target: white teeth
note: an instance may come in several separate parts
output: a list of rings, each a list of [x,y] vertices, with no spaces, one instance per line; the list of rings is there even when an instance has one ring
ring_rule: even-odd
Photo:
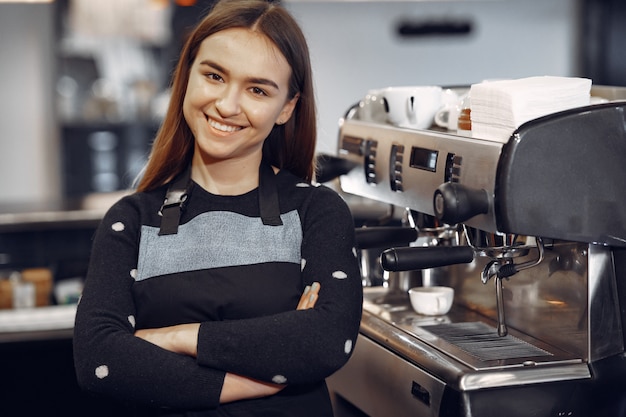
[[[212,119],[209,119],[209,124],[214,128],[221,131],[228,132],[233,132],[237,131],[241,129],[241,127],[235,126],[231,126],[222,124]]]

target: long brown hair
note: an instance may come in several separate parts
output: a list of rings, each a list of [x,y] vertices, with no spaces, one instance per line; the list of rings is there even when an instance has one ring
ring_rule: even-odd
[[[214,33],[231,28],[248,28],[262,33],[272,41],[285,57],[291,68],[291,75],[288,99],[300,95],[293,114],[287,123],[274,126],[263,146],[263,157],[274,166],[287,170],[308,181],[312,180],[315,173],[316,115],[310,59],[306,40],[299,26],[292,16],[282,7],[264,0],[224,0],[219,2],[197,26],[184,44],[172,81],[170,103],[163,122],[156,136],[147,165],[137,187],[137,191],[147,191],[168,183],[191,163],[194,147],[194,137],[183,116],[182,108],[191,68],[203,40]]]

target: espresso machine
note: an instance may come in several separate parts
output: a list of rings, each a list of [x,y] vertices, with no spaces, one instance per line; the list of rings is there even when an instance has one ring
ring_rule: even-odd
[[[400,128],[360,116],[356,105],[341,121],[337,156],[349,162],[350,170],[339,178],[342,192],[405,209],[401,229],[414,228],[416,240],[405,245],[385,248],[378,259],[390,281],[406,273],[421,273],[421,285],[446,285],[456,289],[451,311],[441,316],[421,316],[412,309],[406,291],[393,284],[365,286],[362,323],[355,351],[347,365],[329,379],[329,387],[338,396],[369,416],[555,417],[576,416],[626,416],[626,364],[624,322],[626,318],[626,101],[626,88],[592,86],[592,95],[606,98],[608,102],[551,114],[522,124],[505,143],[461,135],[433,127],[423,130]],[[431,220],[424,231],[412,221],[418,215]]]

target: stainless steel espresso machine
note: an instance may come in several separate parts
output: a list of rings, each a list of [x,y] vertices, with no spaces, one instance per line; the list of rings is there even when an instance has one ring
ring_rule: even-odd
[[[360,336],[349,364],[329,379],[330,389],[369,416],[557,417],[576,416],[626,416],[626,365],[624,321],[626,317],[626,105],[624,89],[594,86],[591,94],[613,100],[603,104],[569,110],[530,121],[518,128],[506,143],[483,140],[433,129],[413,131],[358,117],[358,111],[349,111],[341,124],[338,156],[350,162],[351,170],[340,178],[342,191],[405,209],[403,228],[414,227],[417,235],[430,238],[382,251],[379,261],[391,281],[406,273],[421,273],[421,285],[439,284],[455,287],[455,302],[448,315],[423,317],[412,310],[405,290],[393,285],[366,286]],[[408,220],[418,214],[432,219],[431,227],[424,231]]]

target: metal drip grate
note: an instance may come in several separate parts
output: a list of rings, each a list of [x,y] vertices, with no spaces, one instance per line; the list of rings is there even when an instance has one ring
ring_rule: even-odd
[[[446,341],[458,347],[467,353],[483,361],[513,359],[529,357],[546,356],[552,356],[552,354],[546,351],[510,335],[502,337],[498,335],[495,328],[480,322],[466,322],[462,323],[449,323],[430,326],[421,326],[421,328]]]

